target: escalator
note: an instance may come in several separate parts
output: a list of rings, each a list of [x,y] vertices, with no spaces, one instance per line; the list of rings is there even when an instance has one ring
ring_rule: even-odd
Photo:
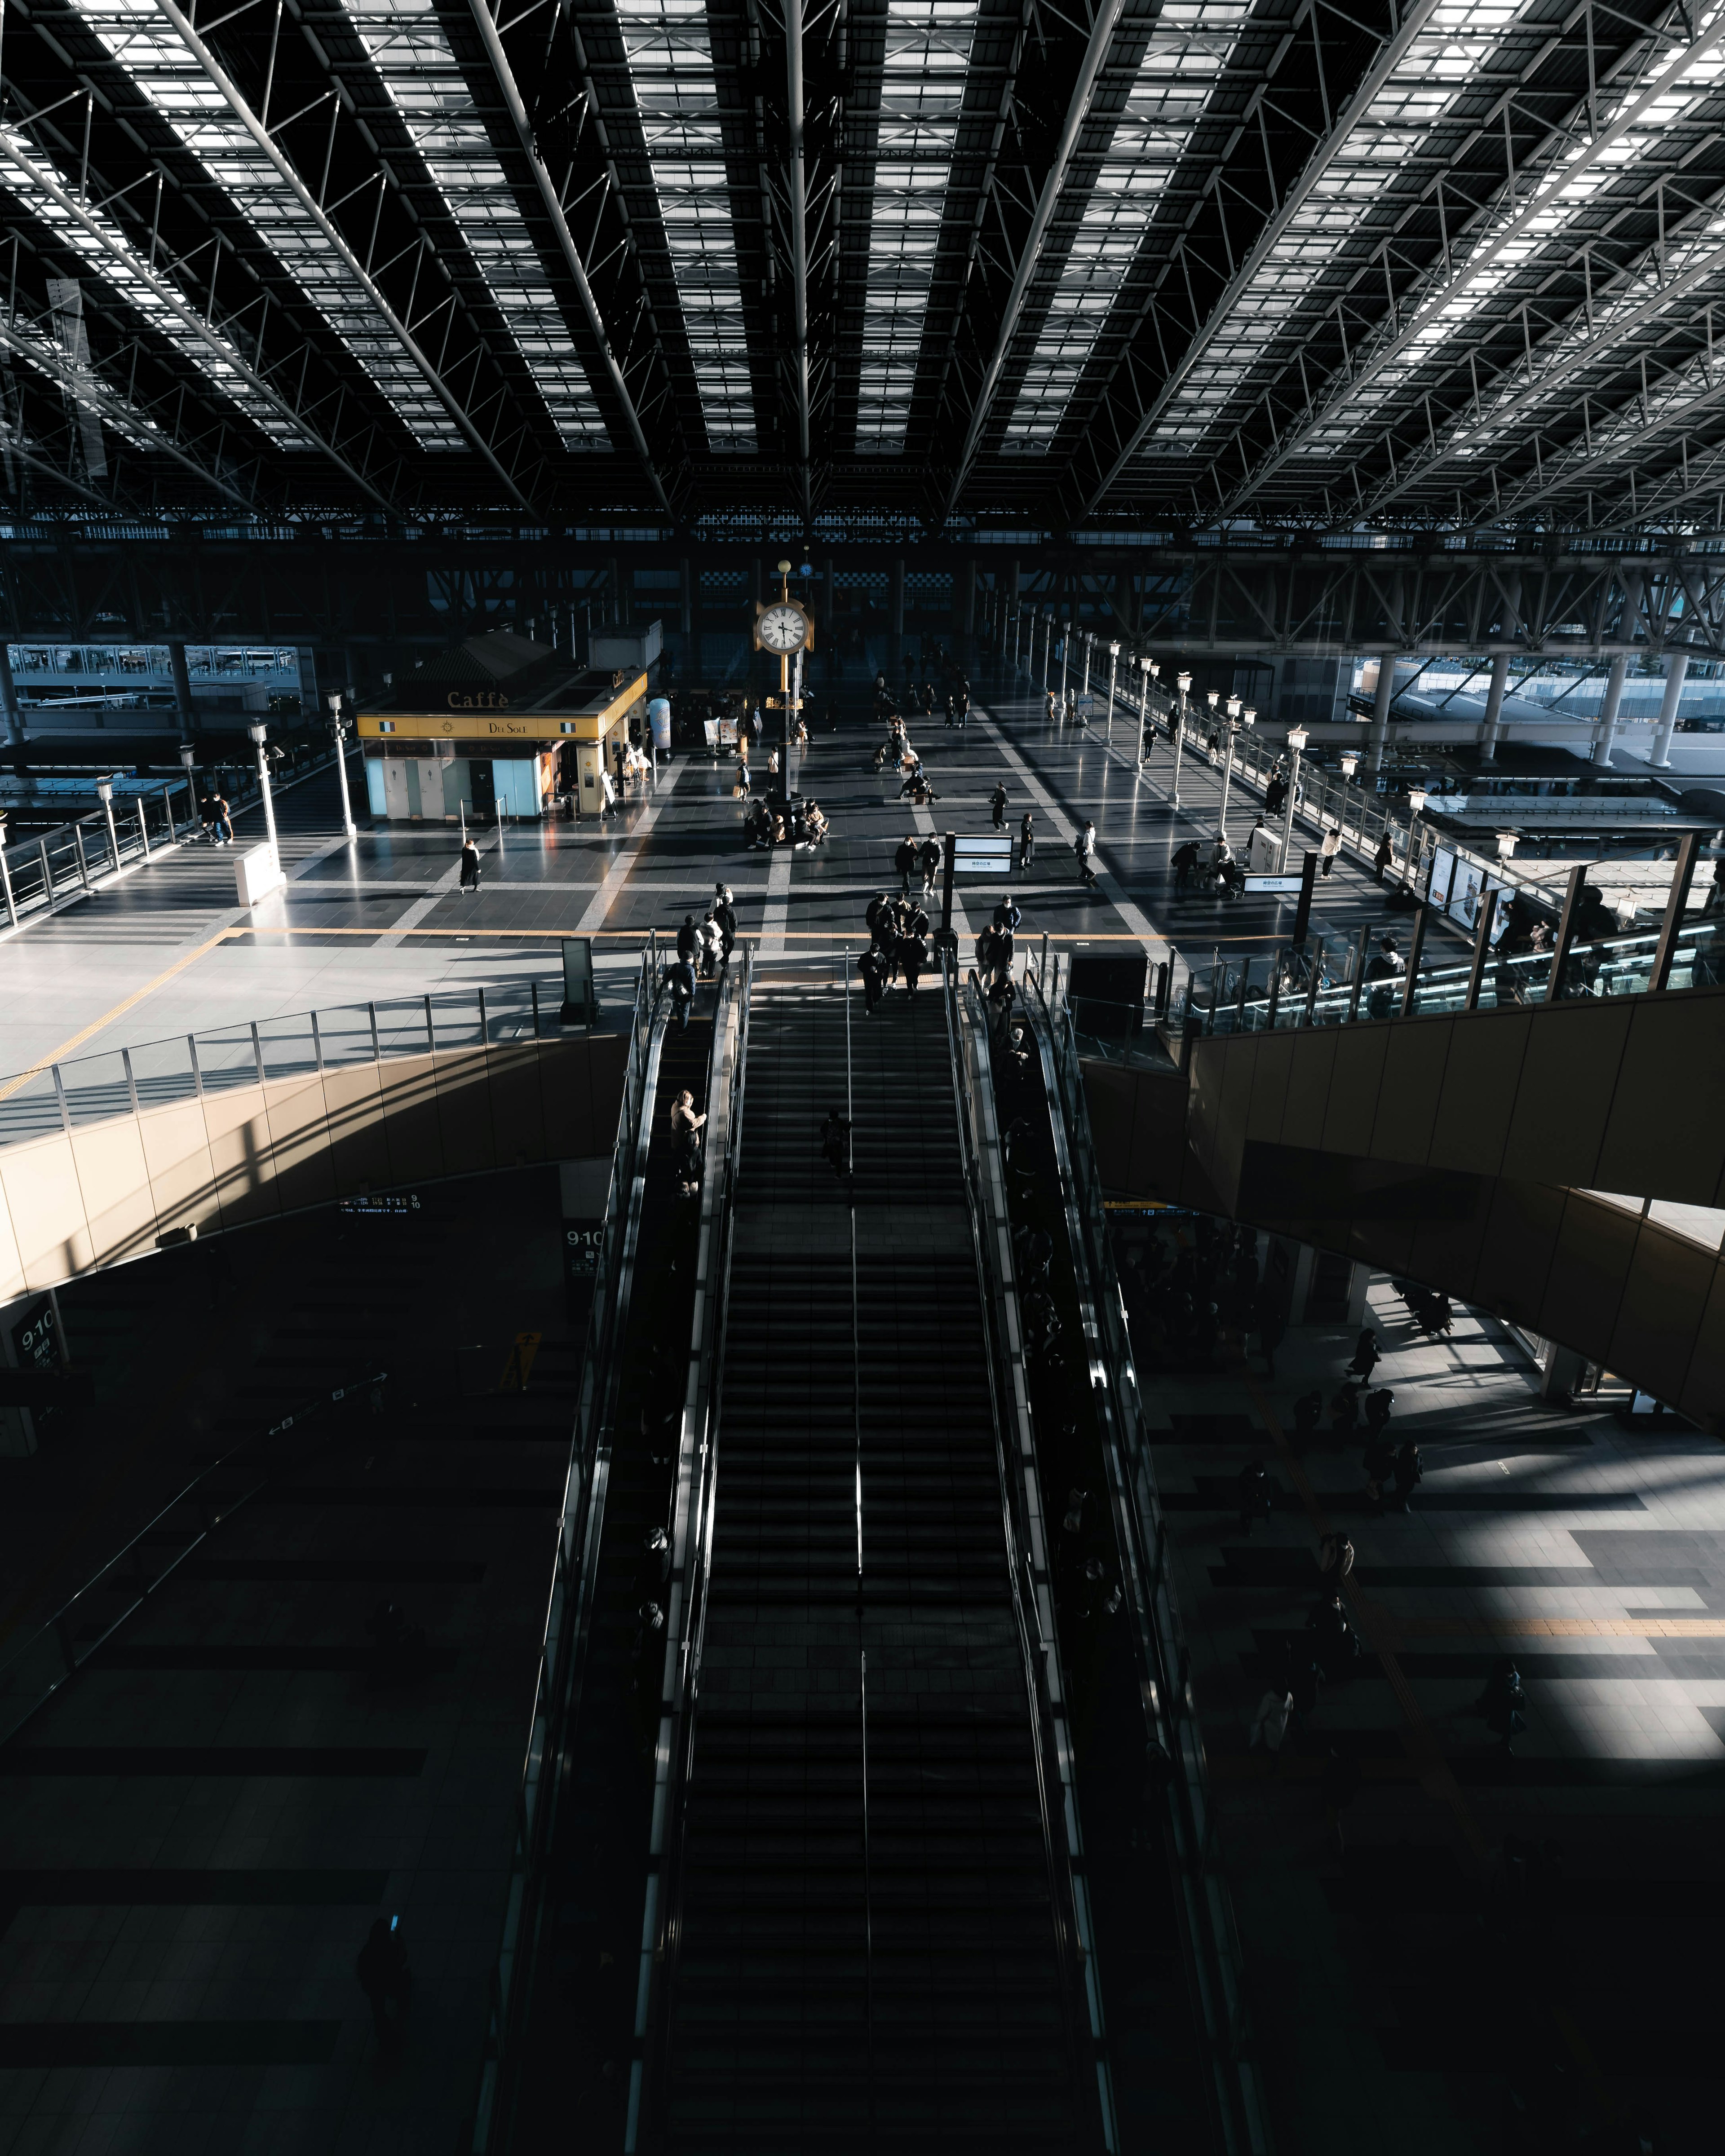
[[[703,1274],[713,1295],[711,1427],[686,1416],[661,1759],[664,1826],[650,1866],[626,2148],[699,2156],[817,2150],[1087,2152],[1115,2145],[1072,1805],[1055,1697],[1040,1520],[1028,1520],[1013,1430],[1014,1321],[978,1205],[977,1158],[960,1095],[958,1047],[939,988],[894,995],[870,1017],[842,978],[803,972],[749,992],[746,1054],[724,1170],[726,1228]],[[819,1127],[835,1107],[854,1122],[854,1173],[841,1178],[822,1156]]]

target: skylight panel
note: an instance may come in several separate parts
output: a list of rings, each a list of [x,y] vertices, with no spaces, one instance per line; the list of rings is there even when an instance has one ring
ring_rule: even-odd
[[[735,234],[730,207],[713,61],[703,0],[619,0],[618,14],[644,133],[710,448],[719,452],[752,452],[758,445]]]
[[[377,313],[373,304],[332,250],[316,223],[151,0],[82,0],[81,18],[231,200],[419,440],[430,449],[460,449],[466,440],[444,404]]]
[[[978,0],[889,0],[875,192],[871,213],[856,438],[859,452],[902,451],[908,424],[968,67],[978,10]]]
[[[433,182],[452,216],[566,446],[577,449],[602,449],[610,446],[604,421],[545,270],[444,30],[428,0],[347,0],[348,13],[382,81],[399,110]]]
[[[1136,254],[1155,203],[1189,143],[1210,85],[1224,65],[1250,8],[1240,0],[1182,0],[1163,7],[1074,237],[1049,312],[1007,422],[1002,448],[1006,453],[1046,453]]]

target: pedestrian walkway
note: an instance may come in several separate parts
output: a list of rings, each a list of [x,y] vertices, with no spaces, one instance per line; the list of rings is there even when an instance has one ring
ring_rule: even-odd
[[[1292,1402],[1316,1384],[1332,1395],[1356,1340],[1343,1322],[1296,1327],[1277,1348],[1274,1382],[1261,1361],[1212,1375],[1141,1364],[1163,1503],[1174,1522],[1173,1561],[1270,2085],[1280,2092],[1286,2147],[1471,2150],[1495,2127],[1506,2076],[1531,2120],[1563,2112],[1572,2128],[1649,2119],[1656,2147],[1704,2146],[1712,2131],[1690,2059],[1706,2050],[1707,2013],[1681,1979],[1683,1912],[1725,1897],[1713,1822],[1725,1779],[1725,1509],[1716,1441],[1672,1424],[1667,1434],[1624,1430],[1611,1413],[1542,1403],[1532,1361],[1517,1336],[1488,1319],[1458,1312],[1451,1337],[1427,1341],[1387,1279],[1373,1280],[1369,1310],[1384,1353],[1372,1381],[1394,1392],[1390,1437],[1419,1443],[1425,1471],[1407,1512],[1378,1512],[1366,1496],[1358,1443],[1294,1449]],[[1323,1686],[1315,1711],[1279,1758],[1249,1749],[1248,1734],[1267,1684],[1320,1595],[1319,1532],[1343,1528],[1357,1549],[1348,1605],[1365,1652],[1348,1681]],[[1527,1691],[1527,1728],[1507,1758],[1473,1704],[1503,1656],[1513,1656]],[[1241,1535],[1235,1479],[1250,1458],[1266,1461],[1274,1487],[1270,1518]],[[1322,1778],[1332,1753],[1359,1784],[1343,1816],[1343,1853],[1326,1822]]]

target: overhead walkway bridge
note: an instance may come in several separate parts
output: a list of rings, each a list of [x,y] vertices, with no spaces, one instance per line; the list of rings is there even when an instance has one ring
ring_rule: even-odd
[[[1155,1199],[1240,1219],[1417,1280],[1581,1353],[1709,1429],[1725,1425],[1725,989],[1711,985],[1464,1009],[1461,993],[1404,1015],[1373,1010],[1373,984],[1285,1000],[1257,979],[1229,980],[1192,1010],[1183,1072],[1160,1052],[1132,1056],[1095,1039],[1084,1079],[1104,1179],[1111,1196]]]

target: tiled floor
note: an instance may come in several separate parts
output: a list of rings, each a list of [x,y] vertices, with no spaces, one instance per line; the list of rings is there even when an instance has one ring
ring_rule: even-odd
[[[1021,943],[1138,941],[1160,958],[1170,940],[1199,962],[1214,947],[1255,947],[1287,930],[1276,901],[1219,901],[1173,891],[1168,860],[1177,844],[1213,829],[1220,778],[1198,757],[1185,759],[1178,815],[1168,802],[1168,751],[1160,747],[1142,777],[1133,762],[1137,732],[1123,717],[1111,747],[1096,728],[1051,728],[1039,693],[978,669],[973,722],[963,731],[922,721],[911,728],[940,797],[932,809],[899,803],[897,781],[872,767],[877,733],[868,685],[879,654],[851,665],[840,732],[815,736],[798,782],[831,817],[834,836],[820,850],[772,856],[747,849],[729,770],[683,753],[607,827],[558,823],[483,834],[483,886],[473,897],[454,888],[457,834],[439,828],[368,826],[351,845],[341,841],[334,774],[314,777],[281,798],[277,814],[289,890],[246,913],[234,905],[233,854],[194,844],[161,860],[113,889],[0,945],[0,987],[8,1019],[0,1038],[0,1075],[61,1051],[90,1053],[254,1019],[469,983],[557,975],[560,935],[597,934],[603,964],[626,971],[650,927],[667,933],[723,879],[734,888],[742,933],[821,948],[854,937],[872,892],[896,884],[891,856],[906,832],[986,829],[993,787],[1006,783],[1012,829],[1027,808],[1036,816],[1039,855],[1030,874],[1010,881],[1025,916]],[[1349,933],[1381,916],[1381,893],[1345,860],[1324,890],[1319,911]],[[1088,815],[1099,827],[1101,890],[1083,888],[1070,849],[1073,830]],[[1005,885],[987,880],[958,887],[960,930],[974,929]],[[1230,818],[1237,839],[1250,824],[1257,798],[1236,779]],[[262,834],[255,808],[237,819],[241,844]]]
[[[1707,2145],[1702,2085],[1671,2032],[1708,2011],[1647,1969],[1682,1948],[1681,1910],[1725,1897],[1715,1824],[1725,1784],[1725,1491],[1718,1443],[1673,1423],[1666,1434],[1625,1430],[1612,1414],[1545,1405],[1522,1343],[1493,1322],[1459,1312],[1452,1338],[1428,1342],[1387,1281],[1373,1281],[1370,1303],[1384,1356],[1373,1380],[1394,1390],[1393,1435],[1420,1444],[1425,1471],[1409,1512],[1375,1515],[1365,1498],[1358,1445],[1291,1449],[1292,1401],[1317,1383],[1332,1394],[1356,1337],[1345,1326],[1296,1327],[1277,1351],[1277,1375],[1144,1376],[1153,1419],[1168,1429],[1154,1459],[1169,1511],[1181,1600],[1260,2039],[1286,2148],[1334,2150],[1579,2148],[1576,2134],[1646,2122],[1661,2151]],[[1350,1607],[1366,1651],[1350,1680],[1323,1689],[1310,1725],[1278,1760],[1247,1748],[1277,1638],[1301,1632],[1319,1593],[1317,1537],[1329,1526],[1346,1527],[1358,1549]],[[1529,1696],[1528,1727],[1506,1759],[1473,1705],[1502,1655],[1513,1656]],[[1358,1761],[1362,1785],[1345,1818],[1346,1857],[1334,1852],[1319,1786],[1330,1752]],[[1240,1535],[1233,1480],[1251,1455],[1266,1459],[1278,1495],[1271,1519]],[[1646,1929],[1640,1951],[1625,1957],[1625,1923],[1640,1909]],[[1543,1846],[1531,1879],[1513,1862],[1517,1842]],[[1716,1981],[1687,1964],[1708,1999]]]

